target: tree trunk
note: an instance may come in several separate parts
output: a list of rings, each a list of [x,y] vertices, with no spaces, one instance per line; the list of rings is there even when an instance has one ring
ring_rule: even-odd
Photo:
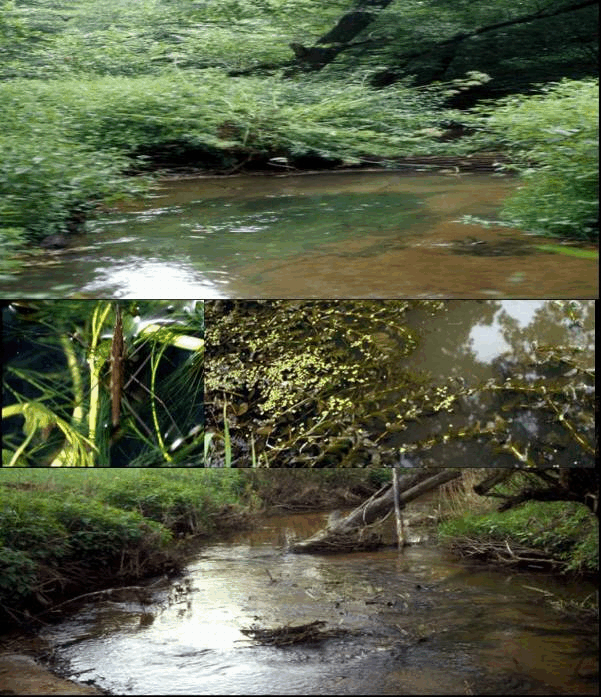
[[[316,46],[306,47],[298,43],[289,44],[295,54],[295,61],[292,69],[288,71],[287,75],[297,71],[316,71],[333,61],[340,52],[348,47],[349,43],[368,26],[376,18],[377,12],[391,4],[392,0],[366,0],[358,2],[356,8],[341,17],[336,26],[316,41]]]
[[[336,551],[341,548],[346,549],[353,548],[352,537],[357,536],[356,549],[363,547],[361,530],[389,514],[394,507],[394,491],[392,485],[388,484],[377,492],[369,499],[345,517],[326,529],[320,531],[308,539],[291,545],[291,551],[299,553],[308,553],[326,551]],[[450,469],[438,470],[425,469],[416,473],[405,475],[399,478],[399,505],[402,509],[407,503],[419,497],[425,493],[461,475],[461,469]],[[344,537],[344,544],[338,543]]]
[[[468,32],[460,32],[433,45],[427,45],[425,49],[421,48],[398,56],[398,61],[405,61],[405,65],[393,72],[390,68],[380,73],[375,74],[372,79],[373,86],[384,86],[415,73],[415,68],[410,62],[419,57],[423,57],[429,54],[437,66],[426,79],[419,79],[414,83],[419,85],[428,84],[434,81],[443,81],[448,79],[445,74],[449,66],[454,59],[459,46],[463,42],[477,36],[511,27],[577,11],[598,4],[598,0],[586,0],[579,2],[546,11],[546,8],[538,9],[534,12],[521,16],[483,26]]]

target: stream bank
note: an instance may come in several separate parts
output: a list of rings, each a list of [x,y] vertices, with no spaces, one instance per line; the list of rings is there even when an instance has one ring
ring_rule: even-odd
[[[74,613],[45,628],[32,640],[3,637],[3,688],[17,694],[90,694],[93,688],[115,694],[145,694],[158,691],[183,694],[248,693],[256,675],[258,693],[415,694],[594,694],[598,684],[596,624],[550,606],[549,597],[581,602],[595,587],[573,578],[466,563],[436,545],[433,527],[423,525],[437,517],[437,495],[427,495],[407,506],[410,545],[400,555],[394,545],[395,533],[391,518],[385,524],[385,547],[378,550],[330,555],[291,555],[291,542],[308,537],[326,524],[331,513],[272,514],[284,505],[300,510],[316,498],[316,472],[288,471],[285,477],[261,484],[270,472],[231,473],[230,478],[253,482],[271,501],[271,515],[255,517],[252,529],[233,531],[223,539],[205,539],[201,548],[190,548],[185,571],[179,577],[150,579],[146,585],[150,596],[143,602],[125,595],[87,598]],[[261,646],[244,637],[243,628],[269,628],[323,621],[337,635],[315,644],[281,647]],[[352,507],[354,498],[365,498],[366,474],[343,473],[349,480],[328,503]],[[78,686],[57,682],[27,658],[14,658],[15,653],[38,656],[61,675],[81,682]],[[24,666],[29,682],[26,691],[17,685]],[[323,472],[324,482],[340,472]]]
[[[95,686],[75,682],[57,675],[33,656],[28,653],[22,653],[28,648],[16,646],[19,653],[0,653],[0,694],[7,695],[80,695],[107,694]]]

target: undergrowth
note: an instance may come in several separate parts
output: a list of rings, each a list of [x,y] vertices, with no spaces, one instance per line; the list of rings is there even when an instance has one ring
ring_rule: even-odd
[[[117,473],[100,470],[85,472],[63,471],[4,472],[0,489],[0,616],[11,622],[23,620],[23,609],[45,607],[56,598],[95,586],[102,587],[109,583],[141,578],[153,573],[180,568],[185,560],[174,543],[176,535],[190,533],[207,535],[220,529],[220,511],[225,507],[230,510],[237,501],[242,486],[238,472],[143,471],[135,470]]]
[[[465,514],[458,518],[451,519],[441,523],[438,530],[440,540],[445,543],[461,546],[463,541],[475,539],[479,542],[488,542],[514,544],[542,551],[551,558],[561,561],[563,571],[578,572],[597,572],[599,563],[598,540],[598,525],[595,518],[584,505],[572,502],[528,502],[522,505],[504,512],[493,511],[486,514]]]

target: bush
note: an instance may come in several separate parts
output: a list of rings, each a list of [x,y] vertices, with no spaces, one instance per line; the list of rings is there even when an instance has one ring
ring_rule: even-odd
[[[73,558],[86,558],[91,565],[97,565],[112,559],[129,546],[138,545],[149,535],[154,534],[160,546],[171,540],[171,533],[156,522],[146,518],[138,512],[120,510],[104,504],[79,497],[72,497],[57,508],[55,514],[57,519],[69,533],[69,540]]]
[[[109,482],[100,495],[110,505],[129,510],[138,510],[142,515],[179,532],[207,532],[214,528],[212,516],[223,504],[236,502],[236,495],[242,485],[239,472],[217,473],[227,476],[215,477],[213,472],[201,472],[200,476],[184,477],[178,472],[173,478],[165,477],[165,473],[142,472],[136,479],[135,487],[124,487],[122,482],[116,481],[113,487]]]
[[[556,235],[578,240],[591,240],[598,237],[598,79],[576,80],[564,80],[541,87],[539,94],[529,96],[517,95],[477,107],[472,111],[479,116],[477,123],[487,131],[486,135],[479,137],[482,144],[499,145],[511,153],[516,162],[512,167],[521,174],[523,186],[503,204],[501,216],[508,224],[544,235]]]
[[[13,599],[29,595],[34,587],[37,574],[35,563],[27,553],[23,551],[11,549],[0,545],[0,599]]]
[[[31,491],[10,491],[0,490],[0,507],[2,511],[0,518],[0,539],[4,547],[27,554],[28,558],[49,563],[54,562],[70,554],[70,550],[67,530],[56,518],[53,513],[58,501],[57,497],[42,496]]]

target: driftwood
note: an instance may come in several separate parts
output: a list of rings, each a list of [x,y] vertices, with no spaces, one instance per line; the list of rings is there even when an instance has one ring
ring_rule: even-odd
[[[463,538],[451,544],[451,549],[462,557],[511,566],[520,567],[530,567],[559,569],[567,567],[567,562],[555,558],[543,550],[531,548],[521,545],[515,545],[511,546],[507,540],[489,540],[485,541],[468,538]]]
[[[382,521],[394,508],[394,492],[392,484],[387,484],[369,499],[345,517],[306,540],[291,544],[290,551],[300,553],[344,551],[372,548],[380,544],[379,534],[368,526]],[[461,475],[461,469],[451,469],[437,470],[427,469],[398,477],[398,501],[400,510],[409,502],[429,491]]]
[[[260,628],[254,625],[248,628],[243,628],[239,630],[247,636],[249,636],[260,644],[278,646],[287,646],[295,644],[320,641],[329,638],[343,634],[345,630],[336,629],[330,630],[324,629],[326,622],[317,620],[310,623],[295,626],[285,625],[274,629]]]
[[[115,600],[117,602],[138,602],[143,605],[152,603],[152,597],[148,586],[124,586],[122,587],[110,588],[83,594],[52,606],[39,614],[45,614],[53,612],[66,605],[88,598],[102,598]]]

